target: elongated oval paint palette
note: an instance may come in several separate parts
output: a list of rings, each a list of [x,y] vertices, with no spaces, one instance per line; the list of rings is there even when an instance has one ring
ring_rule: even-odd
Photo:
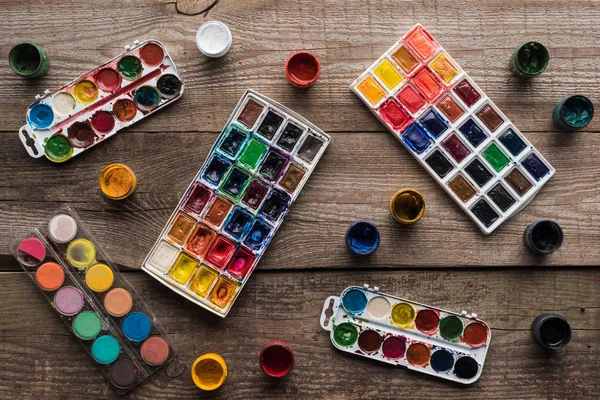
[[[475,315],[459,314],[382,293],[365,285],[363,287],[353,286],[345,289],[340,296],[331,296],[325,300],[320,320],[322,328],[330,332],[330,341],[339,350],[395,365],[403,366],[416,371],[465,384],[470,384],[478,380],[481,374],[491,338],[490,327]]]
[[[64,162],[169,104],[181,97],[184,87],[182,79],[166,48],[158,41],[148,40],[126,47],[127,51],[56,90],[36,97],[36,102],[30,105],[26,113],[26,124],[19,130],[19,137],[30,156],[37,158],[44,156],[54,162]]]

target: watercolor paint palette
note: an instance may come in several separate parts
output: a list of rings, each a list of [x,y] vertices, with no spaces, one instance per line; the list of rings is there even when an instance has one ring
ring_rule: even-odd
[[[489,326],[474,314],[469,315],[464,311],[459,314],[382,293],[376,288],[353,286],[346,288],[339,297],[331,296],[325,301],[320,320],[322,328],[330,332],[331,343],[339,350],[395,365],[403,366],[416,371],[465,384],[470,384],[478,380],[481,374],[491,338],[491,332]]]
[[[144,301],[121,275],[118,270],[81,224],[76,213],[70,207],[63,207],[55,212],[50,220],[41,228],[36,229],[26,238],[17,243],[13,249],[14,256],[67,326],[118,393],[126,393],[171,362],[175,356],[174,348],[166,333]]]
[[[418,23],[351,84],[350,88],[423,166],[485,234],[489,234],[528,204],[556,171],[427,31]]]
[[[43,96],[36,96],[36,101],[28,107],[26,114],[26,124],[19,130],[19,137],[30,156],[37,158],[44,156],[54,162],[63,162],[81,153],[115,134],[122,129],[133,124],[176,100],[182,96],[184,88],[182,79],[164,45],[157,41],[149,40],[140,43],[136,41],[133,46],[126,46],[127,51],[52,92],[46,91]]]
[[[330,142],[330,137],[308,121],[288,108],[252,90],[247,90],[234,110],[200,170],[186,191],[143,264],[142,269],[179,294],[220,316],[225,317],[250,276],[256,265]]]

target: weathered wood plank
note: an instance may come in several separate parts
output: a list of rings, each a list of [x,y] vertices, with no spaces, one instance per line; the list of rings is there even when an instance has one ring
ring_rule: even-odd
[[[586,94],[595,102],[600,101],[598,83],[600,76],[599,49],[593,45],[600,37],[600,31],[595,21],[600,20],[600,9],[591,1],[518,3],[506,1],[478,5],[475,11],[469,1],[408,2],[370,1],[350,4],[346,2],[305,0],[293,2],[256,1],[240,3],[234,0],[222,1],[210,11],[209,18],[222,20],[230,26],[235,40],[231,51],[224,59],[210,60],[201,56],[194,43],[195,31],[206,18],[177,14],[174,2],[121,2],[118,6],[108,7],[89,0],[85,3],[61,3],[40,2],[27,7],[18,2],[4,2],[0,15],[6,21],[0,29],[0,58],[6,59],[11,45],[23,38],[35,41],[47,49],[52,61],[51,73],[41,81],[27,82],[19,78],[8,68],[0,69],[0,97],[11,100],[0,105],[3,117],[0,123],[0,131],[15,132],[23,123],[23,114],[35,95],[47,88],[54,89],[121,52],[122,47],[136,39],[155,38],[165,43],[179,68],[187,85],[185,97],[172,107],[173,113],[157,115],[131,128],[136,131],[163,131],[219,130],[245,88],[252,87],[290,106],[327,131],[344,132],[383,131],[382,127],[353,94],[349,92],[348,85],[402,34],[418,21],[426,25],[450,53],[522,131],[556,131],[549,118],[552,108],[564,95],[576,92]],[[549,47],[552,58],[548,71],[530,83],[523,83],[511,77],[507,68],[508,58],[516,45],[532,38],[543,42]],[[312,50],[322,60],[323,69],[319,84],[307,91],[299,91],[286,82],[283,72],[284,61],[292,52],[301,49]],[[74,35],[74,27],[63,20],[66,14],[72,21],[89,20],[84,30]],[[600,131],[597,118],[587,130]],[[315,15],[324,16],[316,22]]]
[[[490,236],[483,236],[473,223],[392,135],[375,133],[332,133],[333,141],[284,223],[259,267],[264,269],[381,267],[481,265],[597,265],[600,257],[600,188],[591,184],[600,173],[600,163],[591,148],[600,147],[600,139],[596,134],[582,133],[570,144],[560,141],[560,134],[535,133],[528,135],[559,172],[527,207]],[[130,268],[138,268],[190,182],[202,164],[216,137],[214,133],[198,132],[151,134],[123,132],[63,165],[55,165],[43,159],[37,160],[28,157],[14,138],[0,135],[0,148],[16,157],[0,159],[0,216],[4,222],[0,227],[0,254],[10,254],[10,244],[47,217],[49,212],[65,202],[72,203],[99,242],[117,263]],[[538,218],[553,218],[563,226],[566,237],[564,245],[557,253],[545,258],[535,257],[524,247],[521,236],[526,226]],[[134,169],[138,177],[138,188],[131,198],[121,203],[104,199],[96,181],[102,168],[111,162],[124,162]],[[373,220],[381,227],[382,241],[379,251],[366,259],[358,259],[350,255],[344,244],[345,231],[352,221],[360,218]],[[398,225],[389,215],[388,202],[395,191],[406,186],[418,188],[426,198],[427,210],[424,218],[414,227]],[[3,264],[4,268],[19,268],[8,256]]]
[[[129,398],[197,398],[200,394],[190,380],[189,367],[194,358],[205,352],[217,352],[225,358],[230,372],[229,380],[213,397],[232,399],[265,398],[398,398],[400,392],[403,398],[486,398],[490,399],[521,398],[592,398],[600,389],[597,364],[600,353],[600,279],[598,271],[586,270],[560,271],[541,269],[532,271],[408,271],[269,273],[258,271],[252,278],[227,318],[222,320],[186,301],[142,273],[125,274],[154,311],[175,342],[186,368],[180,377],[170,378],[163,374],[133,392]],[[330,295],[338,295],[347,286],[366,282],[380,287],[382,291],[456,311],[464,309],[476,312],[492,327],[492,342],[481,379],[470,387],[460,387],[440,380],[339,352],[332,347],[326,332],[319,327],[319,317],[323,302]],[[26,276],[21,273],[1,273],[0,285],[4,307],[0,308],[0,364],[0,389],[6,398],[61,397],[111,398],[114,394],[88,357]],[[532,339],[529,326],[535,314],[557,311],[569,320],[573,328],[573,340],[565,349],[552,354],[544,352]],[[257,361],[258,352],[265,343],[275,338],[289,342],[296,354],[296,366],[287,378],[276,382],[269,379],[262,373]]]

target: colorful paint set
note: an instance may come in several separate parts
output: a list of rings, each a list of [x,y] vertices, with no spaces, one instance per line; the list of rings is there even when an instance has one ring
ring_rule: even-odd
[[[426,30],[418,23],[352,83],[350,87],[378,118],[399,140],[478,226],[485,235],[490,233],[525,206],[554,174],[555,170]]]
[[[115,134],[123,128],[131,125],[181,97],[184,89],[183,81],[166,49],[160,42],[149,40],[141,43],[135,42],[133,47],[127,46],[127,51],[104,64],[84,74],[77,79],[52,92],[48,91],[29,107],[26,113],[26,124],[19,130],[19,136],[30,156],[37,158],[44,155],[53,162],[63,162]]]
[[[201,169],[188,188],[141,267],[157,280],[188,299],[224,318],[242,289],[329,143],[330,137],[308,121],[291,110],[252,90],[248,90],[237,105]]]
[[[321,327],[330,332],[330,338],[334,346],[340,350],[391,364],[403,366],[416,371],[465,384],[470,384],[478,380],[481,374],[491,338],[490,327],[474,315],[469,315],[465,312],[458,314],[389,295],[381,293],[376,288],[352,286],[345,289],[340,297],[332,296],[325,301],[321,316]]]
[[[171,361],[175,355],[172,345],[166,333],[145,303],[81,225],[75,212],[67,206],[58,210],[43,228],[34,230],[30,236],[20,241],[13,249],[14,256],[91,357],[118,393],[124,393],[132,389]]]

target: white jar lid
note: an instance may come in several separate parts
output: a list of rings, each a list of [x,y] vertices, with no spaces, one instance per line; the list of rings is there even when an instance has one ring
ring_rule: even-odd
[[[217,58],[221,57],[229,51],[232,43],[232,35],[228,27],[220,21],[207,21],[201,25],[196,34],[196,42],[197,46],[202,53],[208,57]]]

